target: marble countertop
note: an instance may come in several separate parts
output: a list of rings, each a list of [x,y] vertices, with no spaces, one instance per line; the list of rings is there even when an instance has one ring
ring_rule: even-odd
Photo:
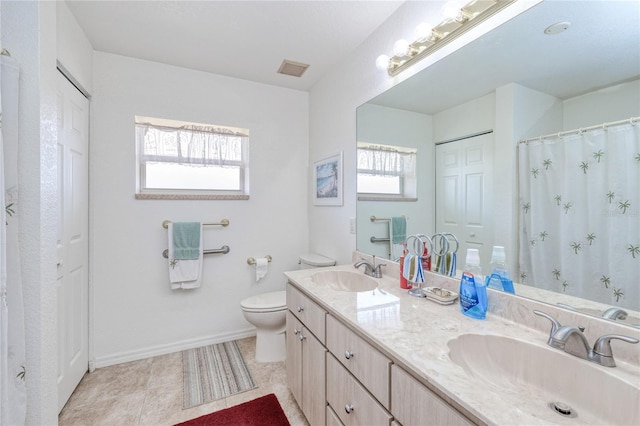
[[[504,336],[517,339],[547,349],[548,334],[531,325],[542,320],[529,311],[523,313],[524,323],[515,322],[489,311],[485,320],[472,319],[461,314],[458,301],[451,305],[442,305],[426,299],[411,296],[400,287],[397,272],[388,269],[383,278],[377,279],[379,289],[359,293],[333,290],[325,285],[316,284],[311,278],[313,274],[326,270],[355,271],[352,264],[328,268],[298,270],[284,273],[289,281],[358,334],[392,358],[399,365],[476,423],[501,425],[556,424],[563,425],[604,424],[606,420],[574,407],[578,410],[578,418],[565,418],[549,409],[549,401],[563,399],[548,389],[538,388],[521,383],[514,383],[506,388],[504,382],[499,385],[469,374],[451,360],[448,342],[466,333]],[[619,363],[618,367],[609,369],[605,374],[612,374],[640,387],[638,369],[635,365]],[[457,291],[453,280],[443,280],[438,286]],[[560,355],[575,358],[575,362],[589,362],[558,351]],[[593,364],[595,368],[607,368]],[[640,410],[636,407],[626,409]]]

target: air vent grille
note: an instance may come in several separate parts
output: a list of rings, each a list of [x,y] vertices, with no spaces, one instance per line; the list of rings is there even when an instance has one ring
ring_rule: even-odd
[[[301,63],[288,60],[285,59],[278,70],[278,73],[292,76],[297,77],[301,77],[306,70],[310,66],[307,64]]]

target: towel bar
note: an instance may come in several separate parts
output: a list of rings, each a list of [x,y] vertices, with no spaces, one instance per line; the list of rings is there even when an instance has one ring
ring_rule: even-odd
[[[224,245],[219,249],[213,249],[203,250],[203,255],[210,254],[225,254],[229,253],[230,249],[228,245]],[[162,254],[164,258],[168,259],[168,249],[165,249]]]
[[[219,225],[225,227],[227,227],[230,223],[231,222],[227,219],[223,219],[219,222],[213,223],[202,223],[203,226],[210,226]],[[168,225],[172,222],[168,220],[164,220],[166,221],[163,221],[162,226],[163,228],[168,229]]]
[[[389,242],[390,240],[390,238],[379,238],[372,236],[370,239],[371,243],[384,242]]]
[[[391,220],[391,218],[377,217],[372,215],[371,217],[370,215],[370,221],[372,222],[385,220],[387,221]]]
[[[374,215],[370,216],[370,222],[383,221],[389,221],[392,219],[389,217],[377,217]],[[405,215],[401,215],[407,220],[409,219],[409,217]]]

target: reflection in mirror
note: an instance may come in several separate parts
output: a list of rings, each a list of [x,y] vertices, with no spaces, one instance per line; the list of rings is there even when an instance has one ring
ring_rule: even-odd
[[[370,241],[370,236],[389,237],[389,222],[370,220],[371,216],[391,218],[405,215],[407,235],[452,232],[460,239],[460,253],[465,253],[467,247],[479,247],[483,271],[488,272],[492,245],[505,246],[508,267],[515,282],[515,293],[554,304],[562,303],[580,311],[633,325],[640,322],[640,254],[632,248],[640,245],[640,191],[638,187],[640,162],[632,162],[640,152],[640,141],[636,138],[625,157],[631,161],[623,167],[614,167],[613,173],[635,183],[635,187],[606,188],[603,196],[613,191],[611,207],[595,208],[588,200],[585,208],[573,210],[575,222],[602,211],[633,226],[617,233],[612,229],[590,230],[581,236],[554,238],[567,253],[586,253],[609,234],[618,236],[623,252],[591,255],[583,264],[559,267],[537,261],[536,257],[523,254],[525,246],[535,239],[537,249],[545,229],[529,226],[535,235],[525,239],[526,218],[518,184],[518,141],[640,117],[640,2],[595,2],[544,1],[361,106],[357,111],[357,142],[417,148],[416,171],[416,199],[409,201],[383,201],[358,197],[357,209],[357,248],[363,252],[389,257],[389,247]],[[590,156],[571,166],[584,176],[584,167],[593,172],[608,154],[592,157],[601,150],[587,148]],[[567,31],[548,36],[544,30],[557,22],[571,22]],[[528,164],[520,168],[534,180],[531,169],[544,170],[545,158],[541,158],[538,165]],[[482,160],[484,164],[481,178],[470,168],[475,160]],[[610,306],[624,310],[627,316],[605,314]],[[597,272],[587,274],[582,271],[590,263],[599,263]],[[548,193],[555,197],[557,179],[547,182]],[[612,278],[617,268],[632,279]],[[591,174],[586,174],[585,186],[593,185]],[[454,164],[461,164],[462,170],[448,171]],[[555,280],[554,270],[559,270],[561,279]],[[555,258],[566,256],[550,250]],[[459,226],[454,232],[446,226]]]

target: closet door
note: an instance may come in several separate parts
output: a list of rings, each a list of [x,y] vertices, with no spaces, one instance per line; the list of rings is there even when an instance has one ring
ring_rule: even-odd
[[[61,410],[88,369],[88,156],[89,102],[62,74],[58,73],[57,91],[58,103],[58,183],[58,194],[57,283],[58,376],[58,409]]]
[[[493,230],[492,224],[493,184],[493,175],[492,164],[494,140],[493,132],[452,142],[436,145],[436,232],[450,232],[458,238],[460,244],[457,264],[460,269],[464,264],[467,248],[476,248],[480,250],[482,265],[488,264],[491,253]]]

